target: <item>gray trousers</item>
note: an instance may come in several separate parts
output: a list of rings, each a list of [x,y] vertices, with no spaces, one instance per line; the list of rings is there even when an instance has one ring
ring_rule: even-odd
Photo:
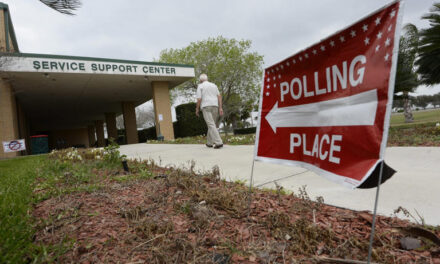
[[[202,108],[203,116],[208,128],[207,139],[207,144],[212,145],[214,144],[217,145],[223,144],[222,140],[220,136],[216,126],[216,122],[218,118],[219,112],[218,107],[214,106],[209,106]]]

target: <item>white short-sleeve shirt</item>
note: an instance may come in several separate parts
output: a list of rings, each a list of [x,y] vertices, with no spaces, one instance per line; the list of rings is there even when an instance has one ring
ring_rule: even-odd
[[[197,90],[197,94],[196,92],[197,99],[201,99],[201,108],[209,106],[217,106],[218,108],[218,98],[219,92],[218,88],[215,84],[208,81],[206,81],[198,85]]]

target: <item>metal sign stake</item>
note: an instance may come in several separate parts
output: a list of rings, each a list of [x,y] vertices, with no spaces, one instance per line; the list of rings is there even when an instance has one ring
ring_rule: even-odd
[[[378,183],[377,187],[376,194],[374,209],[372,224],[372,228],[370,236],[370,240],[369,247],[367,263],[369,264],[371,261],[372,250],[374,238],[375,230],[375,226],[377,210],[379,196],[381,181],[382,183],[382,177],[384,161],[382,159],[380,170]]]
[[[249,192],[248,205],[248,211],[247,218],[249,218],[251,210],[252,194],[253,180],[254,166],[255,162],[255,158],[253,157],[252,167],[251,172],[249,188]]]

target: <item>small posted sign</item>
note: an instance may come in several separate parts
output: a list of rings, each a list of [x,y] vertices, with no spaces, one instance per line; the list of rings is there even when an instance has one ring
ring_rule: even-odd
[[[3,141],[3,147],[4,153],[8,153],[13,152],[22,151],[26,150],[25,141],[24,139],[17,139],[19,140]]]

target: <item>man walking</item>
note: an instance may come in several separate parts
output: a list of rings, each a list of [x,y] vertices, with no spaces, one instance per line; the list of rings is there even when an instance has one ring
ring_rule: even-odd
[[[206,147],[213,147],[216,149],[223,148],[223,143],[216,126],[218,115],[223,116],[222,102],[222,98],[220,94],[217,86],[213,83],[209,82],[206,74],[201,74],[199,78],[199,84],[197,88],[197,92],[196,96],[197,98],[196,115],[199,116],[199,111],[201,107],[204,119],[206,123],[208,128],[207,139]]]

